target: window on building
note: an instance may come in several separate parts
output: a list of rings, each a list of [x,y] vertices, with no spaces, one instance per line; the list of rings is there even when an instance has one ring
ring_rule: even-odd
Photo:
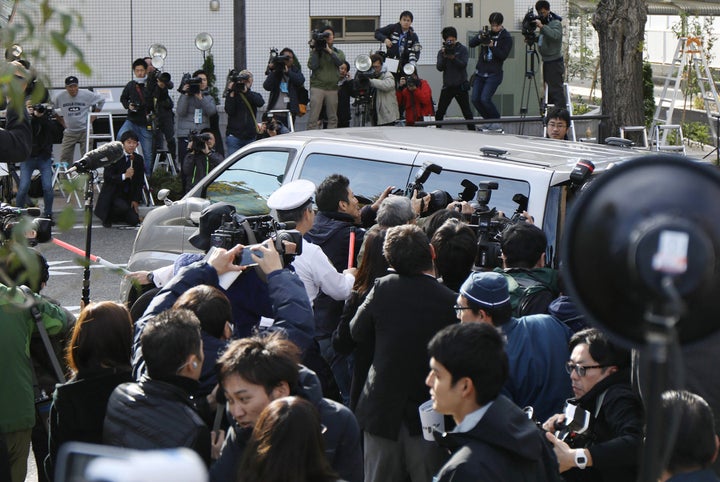
[[[331,26],[335,33],[335,41],[346,42],[374,41],[374,32],[379,26],[379,16],[346,16],[342,17],[311,17],[310,22],[312,29],[321,29],[326,26]]]

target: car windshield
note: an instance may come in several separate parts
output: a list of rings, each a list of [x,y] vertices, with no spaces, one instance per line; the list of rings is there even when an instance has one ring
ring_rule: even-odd
[[[266,201],[269,196],[281,186],[288,162],[290,153],[286,151],[256,151],[239,158],[208,185],[205,190],[205,197],[212,202],[226,202],[235,205],[237,212],[247,216],[252,215],[264,214],[269,212]]]

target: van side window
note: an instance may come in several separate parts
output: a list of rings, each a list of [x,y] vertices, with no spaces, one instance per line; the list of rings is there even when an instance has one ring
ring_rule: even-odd
[[[300,173],[300,178],[309,180],[318,185],[328,176],[335,173],[345,175],[350,181],[351,188],[356,195],[360,195],[374,201],[388,186],[393,185],[400,189],[404,189],[407,185],[411,170],[411,166],[407,165],[327,154],[310,154],[306,159]]]
[[[207,188],[205,197],[212,202],[224,201],[234,205],[238,213],[248,216],[253,215],[265,214],[269,212],[266,203],[267,198],[282,185],[283,178],[287,169],[290,152],[286,151],[255,151],[237,159],[232,165],[227,167]]]

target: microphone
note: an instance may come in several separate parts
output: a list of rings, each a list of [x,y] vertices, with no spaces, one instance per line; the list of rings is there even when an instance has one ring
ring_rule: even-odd
[[[73,167],[67,171],[72,172],[76,171],[83,173],[103,167],[103,168],[113,164],[121,159],[124,155],[124,148],[122,143],[118,141],[113,141],[86,153],[81,159],[73,163]]]

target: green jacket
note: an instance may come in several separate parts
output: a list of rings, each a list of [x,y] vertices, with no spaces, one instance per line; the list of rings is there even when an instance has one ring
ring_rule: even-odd
[[[556,60],[562,57],[562,42],[563,30],[561,21],[554,17],[550,22],[538,30],[538,50],[544,62],[549,61]]]
[[[32,372],[30,364],[29,347],[31,335],[37,328],[29,307],[24,307],[23,303],[27,301],[23,293],[0,284],[0,365],[2,372],[0,376],[0,434],[31,429],[35,423],[35,414]],[[33,298],[42,316],[43,323],[49,334],[56,334],[65,328],[68,322],[65,312],[62,308],[43,299],[40,295],[34,294]]]
[[[330,55],[325,52],[320,53],[316,50],[312,50],[307,66],[311,70],[310,85],[311,88],[317,88],[323,90],[338,90],[339,75],[338,68],[345,60],[345,56],[342,51],[332,46],[333,55]]]

